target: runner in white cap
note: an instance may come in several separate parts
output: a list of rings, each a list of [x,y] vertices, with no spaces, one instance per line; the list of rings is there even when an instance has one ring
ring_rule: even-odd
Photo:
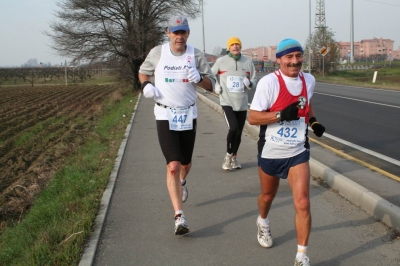
[[[199,50],[187,44],[190,31],[187,19],[181,16],[173,16],[169,22],[167,32],[169,42],[155,47],[148,54],[139,71],[139,78],[142,85],[143,95],[156,101],[154,109],[160,146],[166,160],[167,186],[175,213],[175,234],[180,235],[190,232],[183,211],[182,203],[186,201],[188,194],[186,179],[192,164],[192,156],[196,135],[197,108],[196,101],[197,97],[196,90],[197,85],[212,91],[215,83],[215,79],[203,53]],[[155,85],[150,82],[151,76],[155,77]]]
[[[258,232],[257,237],[260,245],[267,248],[271,247],[273,243],[268,216],[272,203],[278,191],[280,179],[288,179],[292,191],[295,210],[295,226],[298,244],[295,262],[295,266],[309,266],[310,262],[306,253],[311,227],[310,201],[309,197],[310,183],[310,174],[309,161],[310,157],[307,126],[309,122],[315,134],[319,137],[324,133],[325,127],[317,122],[312,105],[311,99],[315,86],[315,78],[310,74],[301,72],[303,57],[303,49],[298,41],[291,39],[285,39],[278,44],[276,55],[277,61],[280,65],[280,69],[260,79],[249,112],[249,124],[260,125],[260,132],[258,144],[258,169],[261,187],[261,193],[258,199],[259,215],[257,219]]]

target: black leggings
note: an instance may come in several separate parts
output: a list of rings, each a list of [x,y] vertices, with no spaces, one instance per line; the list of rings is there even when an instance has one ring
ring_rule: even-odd
[[[157,128],[159,143],[167,164],[168,164],[172,161],[180,161],[182,165],[187,165],[191,163],[194,147],[196,135],[197,120],[195,118],[193,121],[193,130],[178,131],[174,131],[169,129],[169,120],[156,120]]]
[[[230,106],[222,106],[229,131],[227,137],[227,153],[232,154],[237,154],[241,141],[241,137],[244,126],[247,116],[247,110],[243,111],[233,111],[232,107]]]

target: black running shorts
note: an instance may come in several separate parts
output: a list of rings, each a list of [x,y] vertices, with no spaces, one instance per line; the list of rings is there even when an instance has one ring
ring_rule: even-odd
[[[169,129],[169,120],[156,120],[158,137],[161,149],[168,165],[172,161],[180,161],[182,165],[187,165],[191,163],[192,156],[195,142],[196,134],[197,120],[193,119],[193,130],[178,131],[174,131]]]

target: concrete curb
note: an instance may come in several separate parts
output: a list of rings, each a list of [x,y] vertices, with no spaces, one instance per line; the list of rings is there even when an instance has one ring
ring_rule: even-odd
[[[354,204],[392,228],[400,233],[400,208],[396,206],[372,192],[340,174],[334,171],[323,164],[311,158],[310,163],[311,175],[321,178],[332,188],[338,191],[338,193],[346,198]]]
[[[95,224],[92,235],[87,243],[83,254],[79,263],[79,266],[91,266],[93,263],[97,249],[100,239],[101,234],[109,206],[114,189],[116,180],[119,172],[120,167],[125,150],[132,125],[141,96],[141,94],[139,94],[137,102],[135,105],[134,110],[135,110],[126,129],[123,140],[120,146],[116,160],[108,181],[107,186],[103,194],[100,204],[99,210],[95,220]]]
[[[369,214],[385,223],[388,226],[399,232],[400,232],[400,208],[396,206],[372,192],[333,170],[312,158],[310,159],[310,167],[311,175],[322,179],[332,188],[338,191],[338,193],[347,199],[351,202],[365,211]],[[219,113],[223,114],[222,108],[216,103],[199,93],[197,93],[197,97]],[[246,119],[245,128],[250,134],[256,138],[258,138],[259,132],[259,127],[250,125]]]

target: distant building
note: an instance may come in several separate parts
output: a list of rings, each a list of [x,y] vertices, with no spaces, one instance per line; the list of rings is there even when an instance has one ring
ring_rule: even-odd
[[[267,46],[263,46],[259,47],[253,48],[242,49],[242,54],[250,58],[254,61],[269,61],[271,62],[276,61],[276,55],[275,57],[276,51],[276,46],[271,46],[265,47]]]
[[[209,53],[205,53],[205,55],[207,62],[215,62],[218,57],[219,56],[208,54]]]
[[[400,60],[400,46],[397,51],[393,49],[394,40],[389,39],[377,38],[373,37],[375,38],[362,40],[359,42],[354,42],[354,59],[359,60],[375,59],[378,60],[390,60],[390,56],[392,60]],[[250,58],[254,61],[259,61],[276,62],[276,46],[260,46],[262,47],[250,48],[242,49],[242,54]],[[348,60],[350,55],[350,42],[338,42],[340,57],[343,60]]]
[[[363,59],[374,58],[378,59],[389,60],[391,55],[393,59],[400,59],[399,50],[394,51],[393,47],[394,41],[389,39],[377,38],[374,37],[373,39],[365,39],[360,42],[353,42],[354,50],[354,59],[363,60]],[[350,55],[350,42],[338,42],[340,57],[343,59],[347,59]]]

